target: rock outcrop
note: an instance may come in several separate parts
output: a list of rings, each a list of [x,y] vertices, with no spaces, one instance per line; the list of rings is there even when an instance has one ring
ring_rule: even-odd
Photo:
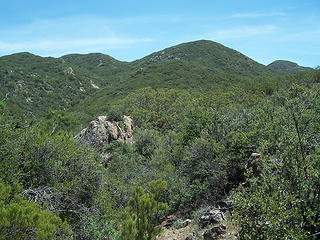
[[[176,222],[178,218],[177,216],[173,214],[174,215],[170,215],[166,217],[164,221],[163,221],[161,225],[166,228],[172,227],[172,225]]]
[[[212,240],[219,239],[221,235],[225,234],[226,232],[226,226],[221,224],[217,226],[215,226],[205,231],[203,235],[204,239],[205,240]]]
[[[225,220],[225,218],[222,211],[221,211],[217,209],[212,209],[214,210],[210,210],[204,214],[204,215],[200,217],[199,221],[199,225],[202,230],[204,228],[211,224],[215,224],[220,222],[224,220]]]
[[[115,140],[125,142],[133,142],[133,122],[132,118],[128,116],[124,116],[123,120],[122,122],[108,121],[106,116],[100,116],[93,121],[91,121],[88,127],[84,129],[77,135],[74,138],[81,143],[83,143],[91,145],[98,149],[99,151],[103,151],[104,147],[111,142]],[[123,127],[119,126],[123,125]]]

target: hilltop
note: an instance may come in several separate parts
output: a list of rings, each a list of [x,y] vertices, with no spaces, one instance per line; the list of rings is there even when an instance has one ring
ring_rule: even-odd
[[[236,85],[243,84],[254,79],[259,79],[258,82],[269,77],[279,75],[279,73],[270,69],[265,66],[234,50],[212,41],[202,40],[198,41],[180,44],[151,54],[141,59],[129,63],[116,61],[108,57],[104,68],[99,66],[100,60],[96,60],[94,64],[90,64],[92,57],[91,55],[85,55],[81,56],[82,61],[81,65],[83,65],[83,61],[87,62],[93,72],[97,73],[102,78],[106,79],[114,65],[122,71],[117,71],[107,80],[109,84],[107,87],[101,89],[93,97],[89,97],[79,105],[74,107],[72,111],[82,112],[82,116],[88,123],[89,119],[84,115],[91,116],[100,113],[106,112],[111,104],[119,99],[123,98],[131,92],[146,87],[158,88],[181,89],[192,91],[207,91],[220,88],[224,88]],[[78,64],[74,60],[73,64]]]
[[[314,70],[312,68],[308,67],[299,66],[298,64],[290,61],[282,60],[276,60],[268,65],[269,68],[275,70],[285,73],[296,73],[302,71]]]
[[[79,54],[70,54],[57,58],[36,56],[30,53],[19,53],[1,57],[0,62],[0,99],[6,102],[8,109],[15,114],[23,114],[28,113],[35,116],[43,116],[50,108],[75,111],[79,113],[83,119],[88,122],[90,117],[99,113],[107,111],[113,102],[138,89],[147,87],[158,88],[172,88],[198,91],[214,89],[246,83],[255,79],[260,82],[267,78],[281,74],[277,69],[277,63],[265,66],[234,50],[212,41],[201,40],[181,44],[158,51],[138,60],[131,62],[123,62],[101,53]]]
[[[123,75],[123,73],[129,70],[129,63],[120,61],[108,55],[100,53],[91,53],[87,54],[70,54],[62,56],[61,58],[68,63],[74,65],[91,74],[95,74],[101,78],[107,81],[112,81],[118,79],[117,77]]]
[[[234,50],[215,42],[207,40],[201,40],[197,41],[184,43],[153,53],[141,59],[134,62],[133,64],[137,65],[142,67],[154,63],[160,63],[177,61],[186,62],[192,62],[204,66],[209,69],[218,69],[223,70],[227,73],[244,73],[247,71],[249,72],[245,73],[249,75],[254,74],[258,74],[267,71],[264,65],[260,64],[246,56],[235,50]]]
[[[159,79],[159,84],[166,84],[174,86],[181,85],[181,87],[194,88],[208,87],[213,83],[222,82],[230,82],[239,81],[240,78],[245,77],[270,76],[273,72],[261,64],[234,50],[212,41],[202,40],[180,44],[154,53],[132,63],[136,70],[130,76],[132,80],[136,82],[150,80],[155,82]]]
[[[42,116],[49,108],[60,109],[68,109],[74,104],[79,103],[86,95],[96,91],[97,87],[101,82],[95,76],[67,63],[63,59],[48,57],[42,57],[25,52],[2,57],[0,59],[0,100],[4,101],[11,112],[15,114],[24,114],[28,113],[35,116]]]

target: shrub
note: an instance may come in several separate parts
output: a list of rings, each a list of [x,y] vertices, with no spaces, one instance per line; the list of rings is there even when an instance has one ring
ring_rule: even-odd
[[[91,215],[93,216],[83,216],[81,220],[81,223],[80,228],[78,231],[77,238],[82,239],[104,240],[114,240],[118,239],[119,232],[115,229],[115,223],[107,220],[95,215]]]
[[[157,131],[144,129],[145,130],[142,130],[138,131],[135,137],[135,145],[134,145],[138,153],[142,155],[147,158],[151,158],[155,150],[158,146],[159,139],[159,135]]]
[[[18,194],[21,190],[21,186],[14,184],[11,186],[0,181],[0,239],[14,240],[17,239],[71,239],[71,231],[67,223],[63,222],[59,217],[46,210],[41,210],[37,204],[22,199]]]
[[[261,176],[249,178],[245,186],[240,186],[234,194],[235,206],[235,215],[240,225],[240,239],[317,239],[317,237],[312,235],[318,233],[320,229],[319,220],[320,200],[314,196],[319,196],[319,178],[320,174],[319,161],[319,155],[315,155],[306,162],[305,169],[308,175],[308,178],[299,177],[299,164],[291,162],[291,165],[283,159],[271,160],[263,165]]]
[[[165,181],[157,180],[158,181],[153,181],[148,184],[148,193],[145,193],[143,189],[139,186],[135,186],[132,190],[132,197],[129,202],[129,206],[123,215],[124,220],[121,225],[121,231],[120,240],[154,240],[160,232],[162,228],[158,226],[159,215],[161,210],[165,210],[167,207],[166,203],[161,202],[162,193],[167,187]]]
[[[114,107],[110,109],[107,114],[107,120],[110,121],[114,121],[118,122],[123,120],[123,113],[120,108],[118,108]]]
[[[21,128],[13,128],[18,125],[8,119],[0,118],[0,177],[2,181],[12,184],[13,182],[18,181],[22,186],[24,190],[32,190],[40,188],[47,188],[53,189],[54,194],[50,195],[52,204],[49,209],[60,214],[58,215],[71,222],[76,225],[82,212],[92,207],[94,195],[99,191],[101,176],[104,170],[100,163],[100,159],[95,151],[85,146],[78,146],[68,134],[52,135],[41,132],[40,128],[36,127],[30,126],[25,129]]]

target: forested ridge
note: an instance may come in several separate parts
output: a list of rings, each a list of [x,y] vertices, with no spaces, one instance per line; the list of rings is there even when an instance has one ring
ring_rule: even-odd
[[[230,202],[229,216],[223,224],[230,225],[237,231],[237,239],[317,239],[320,231],[320,184],[320,118],[320,70],[311,70],[289,73],[262,65],[236,51],[214,42],[201,40],[168,48],[133,62],[122,62],[103,54],[72,54],[57,58],[42,58],[25,52],[0,58],[0,187],[0,239],[115,239],[150,240],[164,232],[163,222],[171,216],[177,216],[170,226],[177,229],[185,227],[185,221],[190,219],[188,239],[209,239],[204,231],[215,225],[212,221],[204,227],[201,216],[209,209],[218,206],[218,202]],[[77,139],[98,128],[99,121],[118,132],[109,134],[98,146],[83,143]],[[133,120],[132,129],[128,130],[129,119]]]

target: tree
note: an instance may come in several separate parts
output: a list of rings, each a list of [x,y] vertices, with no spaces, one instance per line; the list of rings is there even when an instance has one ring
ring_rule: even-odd
[[[148,191],[149,192],[145,193],[141,186],[135,186],[132,191],[132,197],[127,205],[129,205],[123,215],[124,220],[121,225],[121,234],[120,239],[125,240],[152,240],[161,232],[161,227],[157,226],[160,211],[167,209],[167,204],[160,202],[162,195],[163,191],[167,188],[166,182],[161,180],[156,180],[148,183]]]

